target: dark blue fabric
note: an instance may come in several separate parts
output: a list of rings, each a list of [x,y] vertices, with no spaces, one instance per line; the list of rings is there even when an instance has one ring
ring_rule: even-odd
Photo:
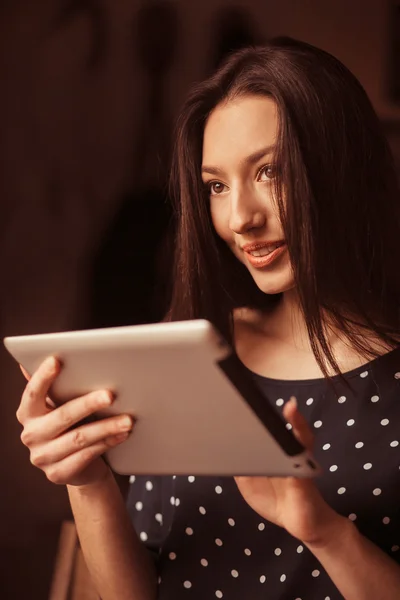
[[[136,529],[157,558],[159,577],[159,600],[205,600],[219,598],[234,600],[338,600],[342,597],[322,567],[310,552],[284,530],[260,518],[243,500],[232,478],[200,477],[141,477],[132,478],[128,502],[128,508]],[[277,381],[252,374],[268,399],[280,412],[284,403],[293,395],[297,397],[299,408],[313,428],[316,436],[315,456],[325,471],[316,482],[328,503],[337,511],[353,520],[361,532],[400,564],[400,349],[397,349],[345,375],[351,389],[338,378],[334,378],[334,389],[323,379],[307,381]]]

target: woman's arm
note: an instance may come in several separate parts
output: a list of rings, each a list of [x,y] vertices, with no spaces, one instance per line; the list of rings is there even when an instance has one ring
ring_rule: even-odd
[[[103,453],[123,442],[132,431],[133,423],[130,415],[116,415],[85,424],[81,421],[113,403],[113,396],[105,390],[90,393],[57,407],[52,406],[46,395],[59,374],[61,366],[53,357],[43,362],[31,377],[25,372],[28,383],[24,391],[17,413],[17,418],[23,427],[21,438],[30,451],[31,462],[43,471],[51,482],[67,487],[84,556],[98,592],[103,600],[155,600],[157,583],[155,569],[149,556],[134,532],[117,483],[109,467],[101,458]]]
[[[344,517],[339,517],[326,537],[316,543],[306,544],[309,549],[319,561],[346,600],[398,600],[400,596],[400,566],[381,550],[361,534],[353,523]]]
[[[153,562],[150,555],[136,535],[128,515],[121,493],[112,473],[109,471],[103,480],[86,486],[68,486],[68,492],[84,557],[95,587],[101,594],[102,600],[114,600],[118,598],[126,600],[152,600],[156,598],[157,579]]]

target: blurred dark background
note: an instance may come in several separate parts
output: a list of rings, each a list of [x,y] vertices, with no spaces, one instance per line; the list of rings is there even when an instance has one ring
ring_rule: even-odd
[[[336,55],[359,77],[377,110],[396,155],[400,160],[400,2],[393,0],[302,0],[246,0],[236,3],[226,0],[38,0],[1,0],[0,9],[0,193],[2,212],[0,222],[0,336],[158,321],[166,309],[171,258],[171,214],[166,185],[174,122],[189,85],[209,74],[231,50],[283,34],[313,43]],[[0,599],[47,599],[61,521],[70,515],[65,490],[48,483],[43,475],[30,465],[28,453],[19,441],[20,427],[15,418],[23,383],[19,370],[4,350],[0,350],[1,505],[0,518]]]

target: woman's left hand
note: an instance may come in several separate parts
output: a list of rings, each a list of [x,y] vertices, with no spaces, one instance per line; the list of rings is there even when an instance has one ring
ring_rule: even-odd
[[[330,540],[336,529],[346,519],[334,511],[324,500],[314,483],[313,479],[303,479],[292,477],[236,477],[235,480],[241,494],[250,507],[266,520],[284,528],[293,536],[307,544],[322,545]],[[297,408],[297,402],[293,397],[285,406],[283,412],[285,418],[292,426],[294,434],[306,449],[312,451],[314,436],[306,421]]]

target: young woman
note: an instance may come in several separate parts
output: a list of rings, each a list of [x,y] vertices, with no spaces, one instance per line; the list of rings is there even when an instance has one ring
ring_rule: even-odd
[[[178,223],[175,282],[170,319],[208,317],[235,346],[239,357],[276,409],[283,412],[298,439],[313,450],[325,473],[315,482],[284,478],[132,477],[127,511],[110,470],[100,458],[105,449],[124,440],[133,426],[129,418],[117,417],[68,430],[75,423],[113,400],[106,391],[95,392],[55,410],[46,406],[46,392],[61,368],[51,357],[37,370],[26,387],[17,416],[24,427],[22,441],[31,449],[31,459],[53,482],[67,485],[84,553],[102,600],[195,599],[300,599],[394,600],[400,597],[400,361],[399,334],[400,280],[397,270],[400,240],[400,202],[392,160],[377,119],[362,87],[341,63],[322,50],[291,40],[278,40],[268,46],[236,52],[214,76],[193,91],[179,120],[173,175]]]

